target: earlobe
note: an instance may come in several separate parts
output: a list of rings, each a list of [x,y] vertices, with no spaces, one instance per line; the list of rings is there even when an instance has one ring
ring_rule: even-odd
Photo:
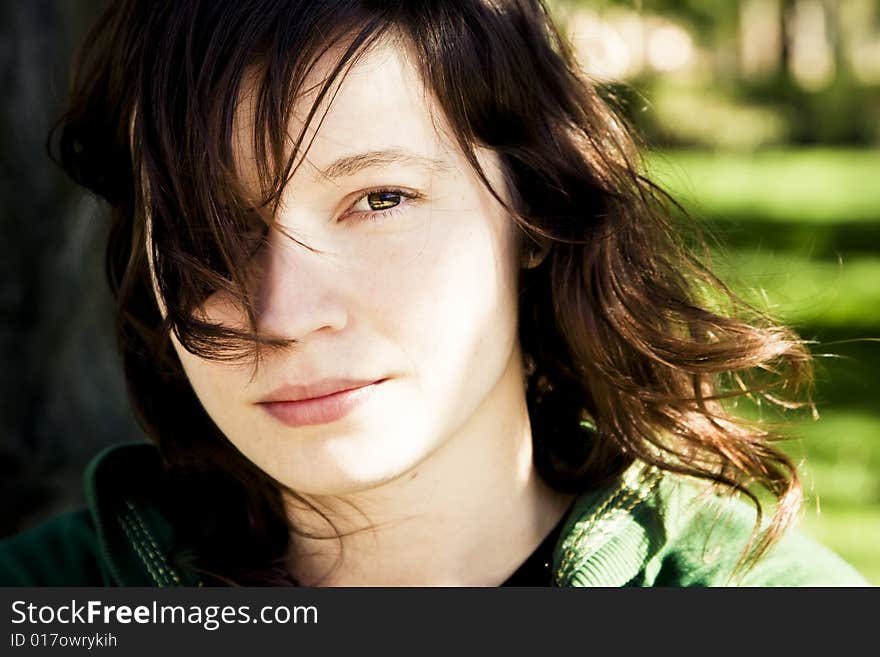
[[[521,259],[521,265],[523,269],[533,269],[539,266],[546,258],[550,252],[551,246],[550,241],[543,241],[539,244],[534,244],[525,248]]]

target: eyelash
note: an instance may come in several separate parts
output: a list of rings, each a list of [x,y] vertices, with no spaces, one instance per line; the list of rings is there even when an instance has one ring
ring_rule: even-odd
[[[356,217],[353,221],[380,221],[400,213],[409,203],[406,201],[413,201],[421,199],[422,195],[418,193],[397,188],[378,188],[365,191],[357,198],[350,208],[340,219],[340,221],[345,220],[353,215]],[[355,211],[351,209],[368,197],[374,194],[391,194],[396,196],[400,196],[402,200],[396,205],[391,208],[383,210]]]

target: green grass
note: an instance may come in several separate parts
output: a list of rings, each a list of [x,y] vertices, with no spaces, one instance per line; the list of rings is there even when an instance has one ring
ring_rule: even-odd
[[[796,254],[767,252],[759,247],[753,250],[740,249],[729,254],[716,264],[719,274],[745,298],[786,321],[799,325],[819,325],[831,327],[864,327],[866,334],[876,328],[875,337],[880,337],[880,257],[841,257],[839,262],[819,260]]]
[[[771,150],[754,153],[712,153],[689,151],[653,154],[648,161],[652,177],[689,207],[712,216],[725,216],[746,221],[793,221],[810,224],[834,223],[839,221],[880,222],[880,151],[827,150],[785,151]]]
[[[846,410],[830,410],[821,414],[820,420],[800,423],[796,429],[810,455],[827,467],[817,476],[828,489],[825,501],[840,505],[847,500],[858,499],[880,503],[880,414]],[[851,476],[847,468],[863,468],[870,476]],[[873,487],[865,488],[860,482],[873,481]],[[836,491],[846,493],[837,498],[831,497]]]

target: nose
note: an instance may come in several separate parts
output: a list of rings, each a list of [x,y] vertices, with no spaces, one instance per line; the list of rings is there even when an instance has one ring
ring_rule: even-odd
[[[335,257],[320,251],[311,251],[307,247],[283,237],[269,242],[263,255],[257,302],[257,324],[260,330],[269,334],[299,341],[307,340],[316,333],[338,331],[344,328],[349,323],[349,315],[342,297],[342,272]]]

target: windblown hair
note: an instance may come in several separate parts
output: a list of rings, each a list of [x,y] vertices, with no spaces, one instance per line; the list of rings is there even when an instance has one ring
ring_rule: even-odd
[[[802,499],[795,466],[772,442],[778,437],[731,414],[727,401],[746,395],[791,407],[811,381],[810,353],[796,335],[740,301],[703,264],[704,244],[672,224],[676,204],[647,179],[629,130],[580,70],[569,47],[539,0],[249,0],[191,0],[180,2],[118,0],[104,13],[87,39],[74,70],[70,106],[54,130],[54,154],[72,178],[106,200],[112,208],[112,231],[106,254],[106,272],[117,301],[117,328],[129,391],[137,416],[168,464],[169,488],[196,511],[191,539],[201,542],[198,567],[238,583],[294,583],[282,565],[290,534],[282,501],[286,489],[242,456],[206,415],[190,386],[169,340],[172,332],[189,351],[211,359],[260,358],[261,350],[283,347],[287,340],[258,332],[249,261],[264,240],[283,191],[308,145],[301,134],[291,145],[287,129],[293,107],[307,92],[316,95],[307,123],[320,124],[319,107],[358,58],[383,39],[405,47],[469,163],[501,203],[504,193],[492,189],[475,156],[475,147],[491,149],[500,158],[511,203],[506,208],[522,232],[523,255],[538,251],[547,257],[521,274],[520,341],[533,366],[527,398],[533,429],[536,466],[548,483],[560,490],[584,491],[615,478],[636,459],[669,471],[714,482],[720,490],[748,495],[759,509],[752,543],[744,547],[742,565],[755,559],[792,523]],[[256,194],[240,180],[234,159],[233,124],[245,83],[255,89],[253,135],[260,186]],[[248,314],[251,330],[239,331],[207,323],[198,310],[207,296],[220,289],[232,295]],[[305,82],[321,57],[333,57],[333,72],[315,89]],[[762,528],[758,487],[776,498],[771,522]],[[167,315],[160,314],[152,287],[150,260]]]

